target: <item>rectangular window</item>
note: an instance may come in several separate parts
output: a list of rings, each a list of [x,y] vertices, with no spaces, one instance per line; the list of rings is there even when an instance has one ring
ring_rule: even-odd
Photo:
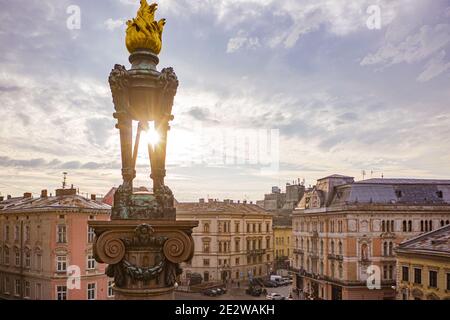
[[[96,300],[96,283],[89,283],[87,287],[87,300]]]
[[[15,264],[18,268],[20,266],[21,258],[20,260],[21,256],[20,258],[20,252],[19,250],[15,250]]]
[[[25,254],[25,267],[27,268],[31,268],[31,252],[27,251]]]
[[[88,243],[93,243],[95,238],[95,235],[94,228],[90,227],[88,227]]]
[[[17,224],[15,227],[14,238],[15,241],[19,241],[20,239],[20,228]]]
[[[25,229],[25,240],[26,242],[30,241],[30,226],[26,226]]]
[[[210,260],[208,259],[204,259],[203,262],[204,267],[205,266],[209,266],[210,264]]]
[[[24,298],[28,298],[28,300],[31,296],[31,292],[30,283],[29,281],[25,281],[24,284]]]
[[[57,272],[66,272],[67,268],[67,257],[65,256],[57,256],[56,259],[56,268]]]
[[[4,293],[8,295],[10,294],[10,279],[6,276],[5,275],[4,282]]]
[[[93,255],[88,255],[87,260],[87,268],[88,270],[92,270],[95,269],[95,264],[96,262]]]
[[[235,264],[238,265],[240,264],[240,258],[236,258],[235,260]]]
[[[66,240],[67,229],[65,225],[58,225],[57,230],[57,243],[66,243],[67,238]]]
[[[36,266],[36,270],[39,271],[42,269],[42,255],[39,253],[37,253],[36,256],[36,263],[35,261]]]
[[[14,295],[16,296],[20,296],[21,292],[21,281],[18,279],[16,279],[15,282],[15,286]]]
[[[40,283],[36,283],[35,288],[35,300],[41,300],[42,298],[42,288]]]
[[[114,297],[113,284],[114,284],[113,280],[109,280],[108,283],[108,298],[110,298]]]
[[[408,282],[409,280],[409,267],[403,266],[402,269],[402,281]]]
[[[10,262],[8,261],[10,260],[9,249],[10,248],[6,247],[4,249],[4,263],[5,265],[9,265]]]
[[[240,224],[239,223],[235,223],[235,232],[237,233],[241,232],[239,231],[240,227]]]
[[[437,288],[437,271],[429,271],[429,287],[436,288]]]
[[[9,241],[9,237],[10,229],[8,225],[6,225],[5,228],[4,240],[7,241]]]
[[[67,286],[57,286],[56,289],[56,296],[57,300],[67,300]]]
[[[422,283],[421,279],[422,273],[422,269],[418,268],[414,268],[414,283],[416,284],[420,284]]]

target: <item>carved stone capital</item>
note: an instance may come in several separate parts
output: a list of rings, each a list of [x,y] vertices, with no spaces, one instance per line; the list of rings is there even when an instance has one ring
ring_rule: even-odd
[[[182,271],[179,264],[191,260],[194,253],[194,242],[191,235],[193,227],[199,224],[195,221],[160,221],[138,220],[114,220],[109,222],[97,221],[90,221],[89,225],[93,227],[97,236],[93,247],[95,259],[99,262],[108,264],[106,274],[115,279],[115,288],[124,294],[130,292],[137,296],[142,295],[144,291],[148,292],[173,287]]]

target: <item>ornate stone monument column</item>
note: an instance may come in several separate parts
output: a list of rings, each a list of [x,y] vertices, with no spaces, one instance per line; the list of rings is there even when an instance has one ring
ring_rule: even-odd
[[[94,248],[95,259],[99,262],[108,264],[107,275],[114,278],[115,298],[119,300],[128,299],[173,299],[174,285],[181,272],[179,264],[191,260],[194,252],[194,244],[191,234],[194,227],[198,225],[198,221],[176,221],[176,212],[172,191],[164,184],[167,135],[170,128],[169,121],[173,120],[172,112],[173,102],[178,86],[177,77],[172,68],[166,68],[159,72],[156,67],[159,62],[158,55],[162,46],[162,34],[165,20],[154,21],[157,4],[149,5],[146,0],[141,0],[137,17],[127,22],[126,45],[130,53],[131,68],[127,70],[124,66],[116,65],[110,75],[109,79],[115,110],[114,116],[117,120],[116,127],[120,132],[123,183],[118,188],[115,194],[110,222],[93,221],[88,223],[96,232]],[[141,132],[153,129],[159,137],[158,143],[148,145],[153,192],[133,192],[133,181],[136,175],[136,161]],[[133,121],[139,122],[133,144]],[[151,120],[153,127],[148,127]]]

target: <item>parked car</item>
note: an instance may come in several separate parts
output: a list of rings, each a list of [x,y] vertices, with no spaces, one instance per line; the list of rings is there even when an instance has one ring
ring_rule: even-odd
[[[278,284],[272,281],[268,280],[263,280],[262,282],[265,287],[273,288],[278,287]]]
[[[247,289],[246,290],[246,294],[253,296],[258,297],[263,293],[263,289],[260,287],[255,286],[251,286]]]
[[[208,289],[204,291],[203,290],[203,294],[207,296],[214,297],[220,294],[218,292],[216,289]]]
[[[266,296],[267,301],[268,300],[285,300],[286,298],[282,295],[278,293],[271,293]]]

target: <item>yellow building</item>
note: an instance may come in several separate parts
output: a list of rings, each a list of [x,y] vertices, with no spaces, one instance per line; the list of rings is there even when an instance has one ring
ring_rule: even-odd
[[[274,246],[273,244],[274,252],[274,256],[277,270],[279,268],[286,268],[288,267],[292,257],[291,239],[292,235],[292,225],[273,225],[273,234]]]
[[[397,279],[397,299],[406,300],[433,300],[450,299],[450,224],[431,232],[426,233],[400,244],[396,250],[397,256],[397,268],[398,272]]]

